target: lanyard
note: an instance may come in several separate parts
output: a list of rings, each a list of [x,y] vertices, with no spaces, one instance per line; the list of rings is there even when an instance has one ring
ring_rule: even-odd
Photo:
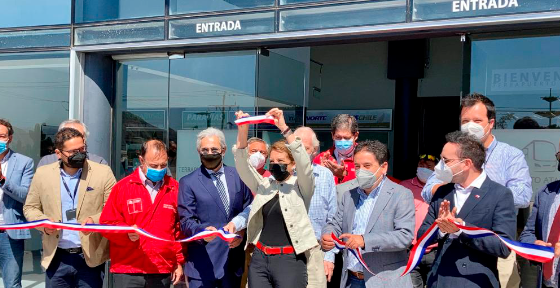
[[[61,178],[65,188],[68,194],[72,201],[72,205],[74,208],[75,204],[75,200],[79,185],[79,180],[81,177],[81,172],[79,175],[78,179],[78,183],[76,183],[73,195],[72,195],[68,186],[65,180],[64,181],[64,176],[61,172]]]

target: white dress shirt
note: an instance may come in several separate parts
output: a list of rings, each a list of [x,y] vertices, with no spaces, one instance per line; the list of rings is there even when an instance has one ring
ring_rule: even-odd
[[[5,156],[0,163],[1,167],[2,174],[5,178],[6,177],[8,166],[8,160],[10,156],[11,152],[9,151]],[[5,224],[3,216],[3,207],[1,203],[0,204],[0,224]],[[3,191],[2,187],[0,187],[0,202],[2,201],[4,192]]]
[[[471,193],[474,188],[480,189],[487,177],[485,171],[481,171],[483,172],[473,181],[471,183],[467,188],[463,187],[459,184],[455,184],[454,199],[454,205],[457,209],[455,214],[458,215]],[[452,233],[454,234],[449,236],[452,238],[457,238],[462,232],[460,229],[458,232]],[[446,233],[442,233],[440,229],[439,233],[442,238]]]

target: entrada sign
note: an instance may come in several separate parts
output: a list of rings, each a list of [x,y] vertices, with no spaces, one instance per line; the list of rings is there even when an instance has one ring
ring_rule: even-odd
[[[452,2],[452,11],[455,12],[475,11],[479,10],[500,9],[506,8],[517,7],[519,6],[517,0],[458,0]]]
[[[203,33],[220,32],[224,31],[228,31],[241,30],[241,25],[239,20],[235,20],[237,21],[227,21],[217,22],[201,23],[197,23],[196,26],[196,34]]]

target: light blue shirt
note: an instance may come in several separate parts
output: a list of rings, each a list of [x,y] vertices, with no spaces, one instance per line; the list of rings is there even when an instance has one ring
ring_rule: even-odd
[[[374,207],[377,200],[377,197],[384,183],[386,178],[384,177],[380,184],[367,196],[361,188],[357,188],[358,193],[360,197],[357,205],[352,228],[352,234],[357,235],[364,235],[372,212]],[[352,271],[357,272],[363,272],[363,268],[354,254],[349,252],[348,255],[347,268]]]
[[[529,172],[529,169],[522,151],[505,143],[498,141],[494,135],[494,139],[486,151],[486,160],[483,168],[487,175],[491,180],[500,184],[508,188],[512,191],[514,202],[516,208],[525,208],[529,206],[533,194],[532,185],[532,179]],[[435,177],[435,172],[428,179],[422,191],[422,197],[429,204],[432,197],[432,189],[435,185],[444,183]]]
[[[219,178],[223,184],[225,189],[227,200],[228,198],[228,204],[229,202],[231,206],[231,200],[229,194],[228,186],[226,180],[225,170],[223,165],[222,163],[222,167],[217,171],[219,172],[213,172],[215,171],[211,170],[205,168],[208,173],[210,174],[212,181],[214,185],[218,190],[217,183],[217,178],[212,174],[215,173],[221,173],[220,178]]]
[[[68,186],[70,193],[73,194],[76,188],[79,183],[82,171],[82,168],[75,174],[71,176],[66,173],[63,169],[60,169],[61,173],[61,178],[60,182],[61,190],[61,199],[62,221],[68,223],[78,223],[76,219],[68,220],[66,216],[66,211],[77,208],[78,198],[78,194],[77,192],[73,202],[72,199],[69,195],[64,185],[63,178]],[[64,249],[75,248],[81,247],[81,243],[80,236],[78,231],[74,231],[61,229],[60,234],[61,236],[57,247]]]

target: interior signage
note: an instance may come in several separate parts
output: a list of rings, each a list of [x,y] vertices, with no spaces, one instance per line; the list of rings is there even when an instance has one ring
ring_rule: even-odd
[[[452,12],[461,12],[483,10],[498,9],[511,8],[515,8],[519,6],[518,1],[516,0],[457,0],[452,2]]]
[[[540,68],[512,69],[495,69],[491,71],[490,77],[491,91],[498,92],[508,92],[531,91],[538,90],[547,91],[550,89],[560,89],[560,67],[544,67]]]

